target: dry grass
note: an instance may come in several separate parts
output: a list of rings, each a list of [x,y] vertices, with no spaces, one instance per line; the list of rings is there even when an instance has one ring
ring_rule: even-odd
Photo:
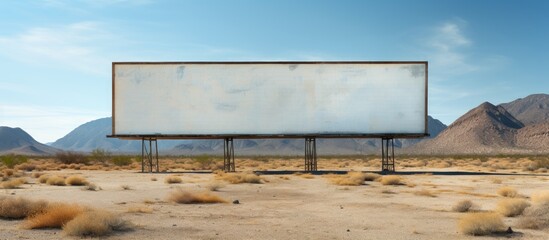
[[[45,201],[34,201],[28,200],[24,198],[19,197],[17,198],[5,197],[0,199],[0,218],[9,219],[22,219],[27,217],[38,213],[42,211],[47,207],[48,203]]]
[[[54,204],[49,204],[47,208],[43,211],[27,219],[25,227],[29,229],[44,228],[60,228],[67,223],[86,210],[86,208],[82,206],[75,204],[53,203]]]
[[[539,192],[532,194],[531,199],[534,204],[540,204],[549,203],[549,191],[543,191]]]
[[[458,212],[467,212],[472,209],[473,205],[472,201],[468,200],[462,200],[458,202],[452,207],[452,209],[453,211]]]
[[[77,186],[83,186],[87,184],[88,184],[88,182],[83,176],[77,175],[74,175],[70,176],[65,179],[65,183],[66,185]]]
[[[414,195],[430,197],[438,197],[434,193],[426,189],[422,189],[417,191],[416,192],[415,190]]]
[[[47,183],[47,181],[50,176],[48,175],[41,175],[38,177],[38,181],[43,184]]]
[[[251,183],[256,184],[260,184],[263,182],[262,181],[261,177],[255,174],[251,173],[219,173],[217,177],[218,178],[222,180],[226,181],[232,184]]]
[[[65,178],[60,176],[54,175],[49,177],[48,177],[46,181],[46,184],[50,185],[59,186],[65,186]]]
[[[153,177],[149,180],[153,181],[157,181],[157,178],[155,177]]]
[[[225,184],[215,181],[217,182],[212,182],[207,185],[206,187],[211,191],[217,191],[222,188],[225,187]]]
[[[165,178],[165,183],[170,184],[177,184],[182,183],[182,178],[178,176],[172,175],[173,176],[169,176]]]
[[[386,176],[382,176],[379,180],[382,185],[403,185],[403,179],[399,176],[393,175],[390,175]]]
[[[63,233],[69,236],[90,237],[99,237],[108,235],[115,231],[127,231],[132,229],[133,225],[129,222],[125,220],[114,214],[108,212],[102,211],[87,211],[77,216],[72,220],[67,223],[63,228]]]
[[[129,207],[127,211],[129,213],[152,213],[153,211],[154,210],[150,207],[146,206],[132,206],[134,207]]]
[[[168,201],[184,204],[199,204],[222,203],[226,203],[227,201],[216,195],[206,192],[202,192],[198,193],[194,192],[186,191],[182,189],[177,189],[169,193],[168,197]]]
[[[89,183],[85,185],[82,189],[83,190],[91,191],[95,191],[102,190],[102,188],[93,183]]]
[[[501,196],[506,197],[513,198],[518,196],[518,193],[516,189],[512,187],[506,186],[497,190],[497,194]]]
[[[504,231],[505,227],[503,221],[502,216],[496,213],[490,212],[475,212],[473,213],[467,213],[460,218],[458,224],[458,228],[461,233],[469,235],[476,235],[474,236],[483,235],[487,235]]]
[[[518,226],[522,228],[533,229],[545,229],[549,227],[549,202],[544,202],[540,204],[536,204],[526,209],[522,216],[518,219]]]
[[[25,178],[17,178],[15,179],[11,179],[1,183],[1,187],[4,189],[14,189],[18,188],[22,185],[28,182],[26,180]]]
[[[305,173],[307,174],[302,174],[299,176],[305,179],[313,179],[316,177],[310,173]]]
[[[496,211],[506,217],[514,217],[519,215],[522,214],[525,209],[530,206],[530,203],[523,199],[503,199],[498,202],[498,203],[496,207]]]
[[[347,174],[343,175],[331,175],[327,176],[330,182],[336,185],[351,186],[356,186],[363,185],[365,180],[365,174],[361,172],[348,172]]]

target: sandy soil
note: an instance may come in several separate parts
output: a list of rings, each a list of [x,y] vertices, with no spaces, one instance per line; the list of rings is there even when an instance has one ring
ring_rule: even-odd
[[[81,204],[118,213],[138,226],[132,231],[110,235],[108,239],[470,239],[481,239],[494,237],[472,237],[458,233],[457,222],[462,213],[452,212],[451,207],[460,200],[470,199],[482,210],[492,210],[501,197],[495,193],[503,186],[512,186],[525,196],[548,188],[549,174],[522,174],[494,175],[490,173],[477,175],[465,174],[450,175],[454,168],[441,169],[420,169],[433,174],[417,174],[406,172],[401,175],[407,185],[385,186],[377,182],[368,182],[361,186],[338,186],[331,183],[325,175],[316,175],[310,179],[291,174],[280,175],[266,174],[261,176],[264,180],[264,184],[226,184],[215,193],[229,202],[218,204],[177,204],[166,201],[167,195],[176,188],[195,190],[206,190],[208,184],[215,180],[215,175],[210,173],[168,173],[152,174],[133,171],[100,171],[66,170],[49,172],[62,175],[81,174],[102,189],[98,191],[88,191],[76,186],[53,186],[37,183],[37,179],[29,178],[30,182],[17,189],[0,189],[0,196],[21,196],[35,200],[41,199],[60,202]],[[59,229],[39,230],[28,230],[20,228],[22,221],[0,220],[0,239],[53,239],[66,238]],[[525,239],[549,239],[549,231],[520,229],[515,227],[516,218],[505,218],[505,223],[518,232],[515,237]],[[166,184],[163,179],[174,174],[182,177],[183,184]],[[133,207],[148,207],[153,209],[153,213],[132,213],[127,210]],[[434,197],[416,194],[422,190],[428,190]],[[123,190],[123,185],[129,186],[131,190]],[[239,200],[240,204],[233,204],[232,200]]]

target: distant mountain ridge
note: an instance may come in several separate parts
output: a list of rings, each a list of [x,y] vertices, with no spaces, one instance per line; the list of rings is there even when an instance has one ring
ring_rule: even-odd
[[[4,126],[0,126],[0,155],[9,154],[36,155],[51,155],[56,153],[60,151],[60,150],[46,145],[38,142],[31,136],[26,132],[20,128],[13,128]]]
[[[543,123],[549,120],[549,94],[533,94],[524,98],[520,98],[511,102],[507,103],[500,104],[500,106],[504,108],[512,115],[517,119],[527,126],[529,125]]]

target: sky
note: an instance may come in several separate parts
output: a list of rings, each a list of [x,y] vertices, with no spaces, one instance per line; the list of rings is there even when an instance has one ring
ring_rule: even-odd
[[[251,0],[198,0],[194,1],[126,0],[23,0],[19,1],[0,1],[0,126],[21,127],[41,143],[53,142],[85,122],[111,116],[111,63],[115,61],[279,61],[287,60],[320,61],[413,61],[429,61],[429,114],[447,125],[486,100],[496,105],[537,93],[549,93],[549,1],[539,0],[518,1],[496,0],[427,1],[389,0],[380,1],[358,0],[354,1],[290,0],[263,1]]]

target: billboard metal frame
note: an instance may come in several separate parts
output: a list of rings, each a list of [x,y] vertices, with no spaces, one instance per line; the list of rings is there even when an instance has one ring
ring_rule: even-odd
[[[395,172],[394,155],[394,138],[421,138],[429,136],[428,129],[428,61],[183,61],[181,62],[112,62],[112,134],[106,137],[133,140],[142,140],[142,170],[144,173],[145,160],[147,160],[148,169],[152,173],[154,166],[159,172],[157,139],[224,139],[224,171],[235,171],[233,139],[300,138],[305,139],[305,171],[317,171],[316,138],[378,138],[382,140],[382,172]],[[174,64],[197,64],[204,65],[223,64],[227,65],[238,64],[254,64],[258,65],[265,64],[388,64],[421,64],[425,65],[425,84],[424,117],[424,133],[401,133],[347,134],[346,133],[336,134],[224,134],[116,134],[116,129],[115,120],[116,116],[115,101],[115,67],[117,64],[124,65],[151,65]],[[391,98],[395,96],[384,96],[387,98]],[[148,150],[145,141],[149,143]],[[157,158],[155,163],[153,158]]]

